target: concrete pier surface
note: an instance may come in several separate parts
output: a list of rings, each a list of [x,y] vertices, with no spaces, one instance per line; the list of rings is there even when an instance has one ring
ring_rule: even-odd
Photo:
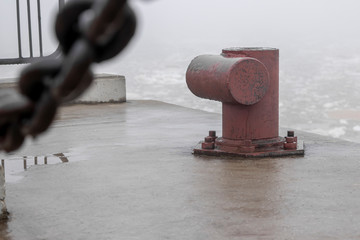
[[[51,165],[34,166],[23,172],[22,180],[7,183],[6,203],[10,216],[9,221],[1,224],[2,239],[122,239],[127,240],[148,239],[194,239],[198,240],[223,239],[360,239],[360,145],[296,131],[297,136],[305,141],[305,157],[250,159],[203,157],[191,155],[192,148],[211,130],[216,130],[221,137],[221,115],[181,107],[154,101],[131,101],[120,104],[74,105],[62,108],[60,115],[50,132],[16,153],[19,157],[26,156],[42,156],[61,153],[68,158],[68,162]],[[287,129],[281,129],[284,136]]]

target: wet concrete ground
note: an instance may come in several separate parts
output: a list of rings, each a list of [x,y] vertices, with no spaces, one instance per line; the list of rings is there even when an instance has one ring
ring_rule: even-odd
[[[221,115],[198,111],[153,101],[133,101],[123,104],[77,105],[63,108],[61,116],[50,132],[18,152],[18,156],[44,156],[63,152],[70,162],[51,165],[34,166],[24,172],[21,180],[7,184],[7,204],[11,219],[2,225],[3,239],[178,239],[360,239],[360,157],[359,144],[335,140],[307,133],[296,133],[306,144],[306,157],[289,158],[245,159],[206,157],[198,157],[191,154],[192,147],[206,135],[208,130],[217,130],[221,136]]]

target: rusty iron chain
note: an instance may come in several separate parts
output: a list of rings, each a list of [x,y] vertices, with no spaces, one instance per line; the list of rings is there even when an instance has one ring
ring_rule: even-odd
[[[26,136],[34,137],[46,131],[54,119],[59,106],[76,98],[88,88],[94,77],[91,69],[92,63],[98,63],[109,59],[115,56],[124,49],[134,34],[136,26],[136,19],[134,13],[125,0],[72,0],[67,3],[57,16],[55,26],[55,31],[63,53],[61,57],[34,63],[22,70],[18,83],[18,91],[11,89],[0,89],[0,150],[10,152],[19,148],[23,143]]]

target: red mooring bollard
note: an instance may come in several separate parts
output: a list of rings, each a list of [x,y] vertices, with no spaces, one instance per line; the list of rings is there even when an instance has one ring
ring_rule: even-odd
[[[286,139],[279,136],[279,50],[272,48],[229,48],[223,50],[221,55],[202,55],[195,58],[190,64],[187,70],[186,79],[189,89],[198,97],[221,101],[223,105],[223,137],[217,138],[213,130],[200,146],[194,149],[194,154],[217,155],[234,155],[248,157],[259,157],[293,155],[304,155],[303,143],[298,141],[293,132]]]

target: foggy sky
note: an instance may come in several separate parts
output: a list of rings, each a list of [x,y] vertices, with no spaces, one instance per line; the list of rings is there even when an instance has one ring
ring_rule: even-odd
[[[360,5],[359,1],[353,0],[338,1],[332,0],[306,0],[300,1],[278,0],[196,0],[159,0],[151,1],[146,4],[137,4],[143,27],[141,34],[147,39],[157,41],[161,38],[165,41],[169,39],[183,41],[184,39],[193,40],[210,41],[214,40],[233,41],[245,40],[249,42],[276,44],[280,42],[314,39],[337,43],[345,42],[350,39],[359,38],[359,32],[356,27],[360,19],[359,9]]]
[[[150,0],[134,0],[129,2],[134,7],[138,20],[138,27],[136,35],[125,55],[129,53],[135,54],[147,48],[155,48],[165,44],[172,44],[178,49],[201,43],[204,46],[208,45],[217,48],[233,46],[265,46],[283,48],[319,47],[324,44],[338,47],[345,46],[356,46],[360,36],[357,25],[360,20],[359,8],[360,4],[358,0],[346,0],[342,1],[330,0],[307,0],[299,1],[277,0]],[[0,21],[1,38],[0,43],[0,58],[17,56],[17,43],[15,1],[1,0],[0,5],[0,15],[4,20]],[[43,0],[42,4],[43,10],[44,45],[48,54],[54,50],[57,44],[52,27],[56,8],[57,0]],[[25,9],[26,0],[20,0],[22,7],[23,18],[22,37],[24,48],[27,48],[28,34],[25,24],[27,16]],[[37,29],[34,25],[33,29],[35,52],[37,47]],[[34,24],[36,21],[36,10],[34,8],[32,20]],[[35,0],[30,0],[35,4]],[[25,54],[29,51],[25,49]]]

